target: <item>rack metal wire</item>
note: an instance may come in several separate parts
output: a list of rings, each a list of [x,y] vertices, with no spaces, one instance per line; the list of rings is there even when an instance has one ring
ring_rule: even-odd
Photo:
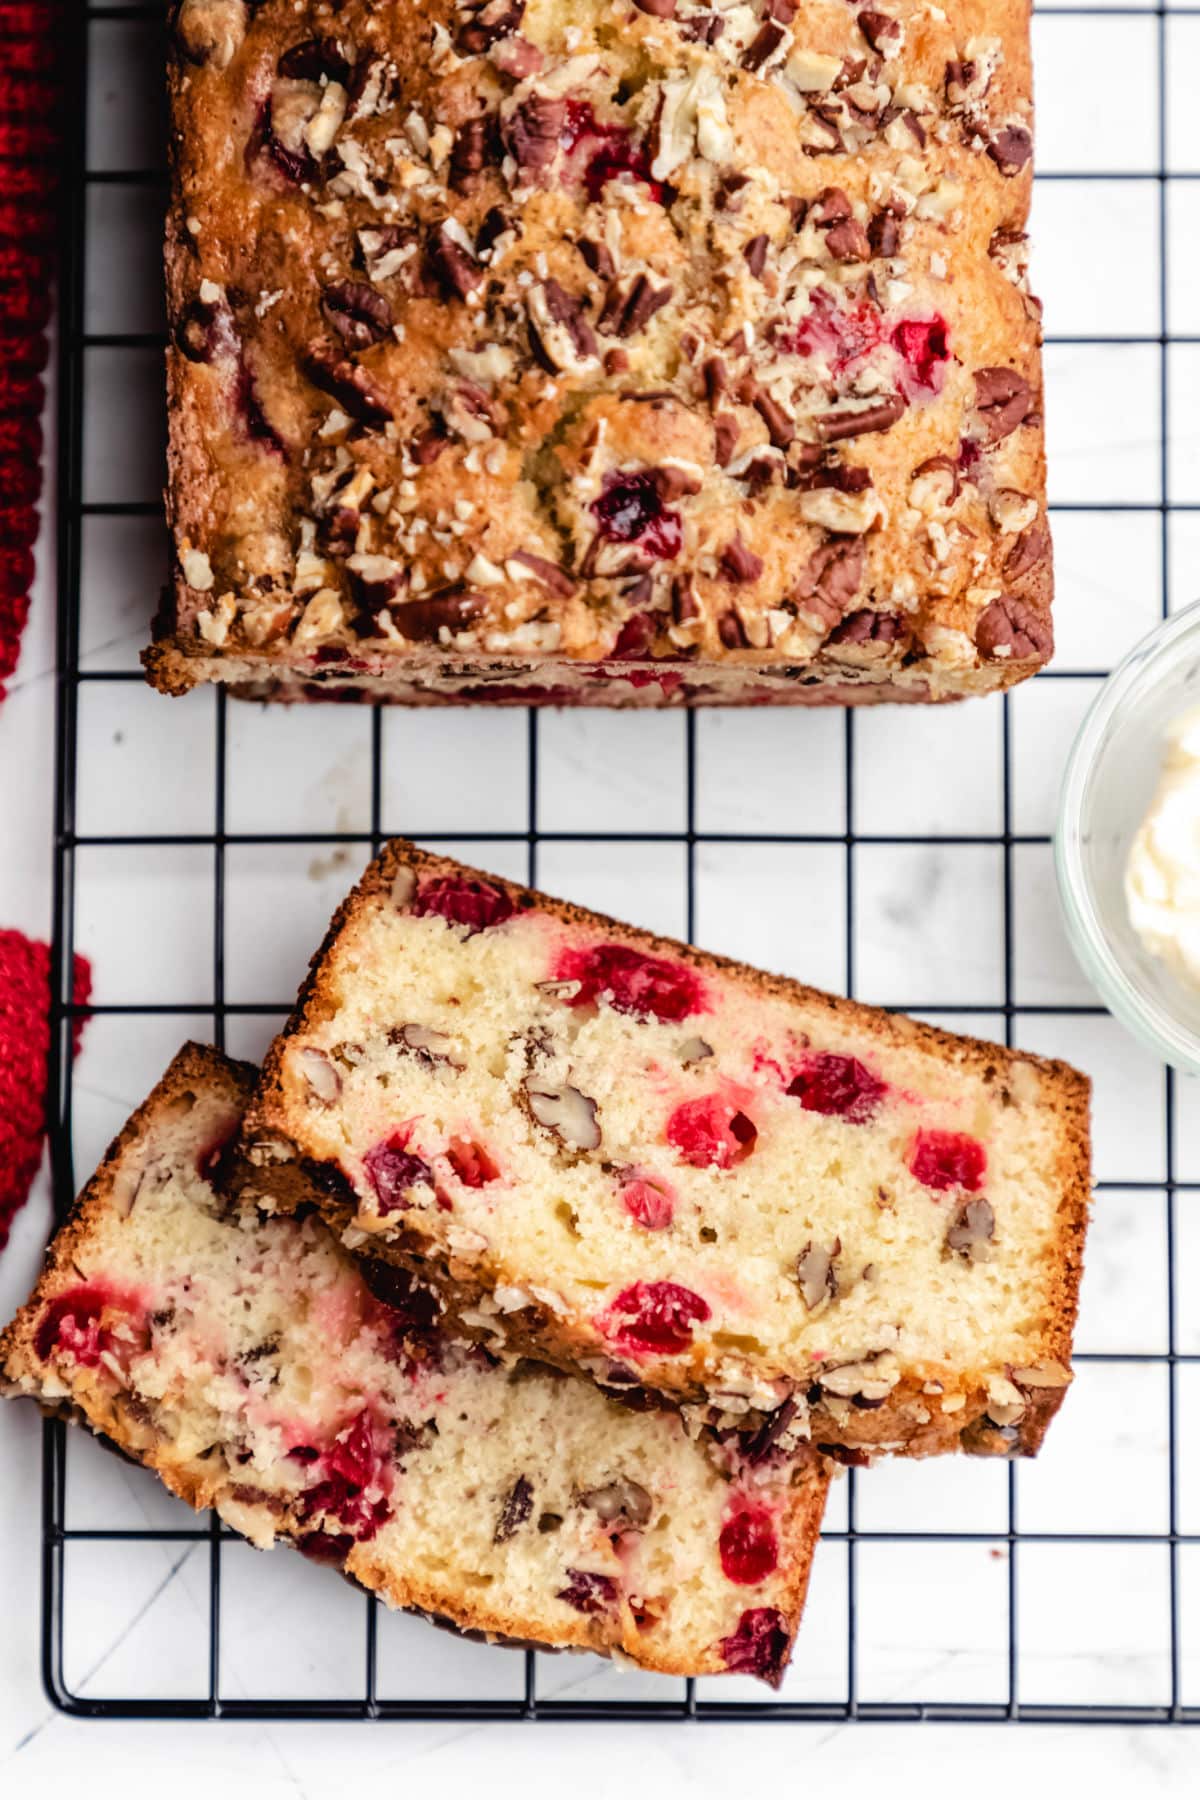
[[[1180,1202],[1200,1196],[1200,1182],[1176,1180],[1177,1082],[1168,1071],[1163,1084],[1163,1178],[1101,1182],[1098,1188],[1166,1196],[1166,1347],[1159,1353],[1091,1353],[1080,1364],[1159,1365],[1166,1372],[1169,1437],[1166,1529],[1155,1532],[1030,1531],[1020,1525],[1018,1469],[1007,1468],[1006,1525],[1001,1530],[873,1530],[860,1524],[860,1477],[848,1474],[845,1527],[825,1535],[845,1547],[845,1688],[841,1698],[718,1699],[689,1682],[667,1699],[548,1697],[539,1691],[538,1659],[526,1652],[523,1692],[507,1699],[395,1698],[380,1689],[378,1605],[363,1599],[362,1690],[355,1698],[239,1698],[222,1691],[221,1648],[227,1559],[233,1536],[214,1519],[189,1529],[127,1530],[71,1527],[67,1510],[67,1435],[61,1422],[46,1424],[43,1465],[43,1674],[52,1702],[66,1713],[96,1718],[671,1720],[1197,1723],[1200,1707],[1186,1698],[1181,1645],[1181,1555],[1200,1538],[1181,1529],[1179,1374],[1200,1355],[1179,1350],[1176,1311],[1176,1237]],[[227,861],[230,851],[250,846],[377,846],[384,833],[382,713],[370,716],[370,829],[303,833],[236,831],[226,825],[230,734],[225,694],[215,695],[215,784],[210,831],[159,834],[80,831],[78,807],[80,695],[89,683],[138,681],[137,672],[80,666],[80,600],[85,526],[90,517],[156,515],[154,503],[88,497],[83,480],[89,351],[158,348],[156,333],[87,331],[85,315],[87,196],[103,184],[134,188],[157,208],[163,188],[163,169],[87,167],[88,31],[82,25],[71,44],[63,183],[58,386],[58,640],[51,1137],[55,1192],[61,1213],[74,1193],[71,966],[75,943],[78,852],[93,849],[205,849],[211,856],[213,891],[211,992],[182,1002],[108,1001],[88,1007],[91,1014],[179,1015],[181,1038],[197,1013],[210,1015],[220,1043],[231,1020],[279,1010],[227,994]],[[386,819],[386,826],[428,842],[485,840],[524,846],[528,880],[537,880],[541,846],[561,843],[674,844],[682,849],[688,936],[696,924],[697,850],[715,844],[780,845],[836,850],[845,861],[845,992],[856,987],[856,883],[859,853],[871,846],[985,846],[1001,853],[1004,998],[981,1007],[958,995],[910,995],[905,1009],[954,1016],[986,1011],[1002,1016],[1009,1042],[1021,1017],[1102,1015],[1100,1006],[1019,1002],[1014,979],[1015,854],[1050,842],[1048,836],[1015,830],[1013,797],[1014,703],[1004,698],[1002,708],[1002,808],[1000,831],[969,834],[870,833],[857,829],[856,718],[848,711],[840,723],[844,818],[842,829],[805,833],[726,833],[699,829],[696,717],[686,717],[683,825],[675,831],[595,833],[539,829],[539,716],[526,714],[528,783],[526,828],[482,832],[425,830],[425,818]],[[1169,1557],[1166,1687],[1156,1704],[1031,1700],[1023,1693],[1019,1568],[1027,1545],[1157,1545]],[[871,1545],[986,1543],[1007,1560],[1006,1693],[990,1701],[871,1698],[860,1683],[862,1558]],[[72,1544],[149,1542],[207,1545],[207,1684],[193,1698],[96,1697],[72,1690],[67,1678],[67,1551]],[[1145,180],[1157,184],[1158,330],[1142,336],[1050,337],[1049,345],[1156,346],[1160,373],[1158,498],[1105,504],[1104,511],[1143,511],[1157,516],[1163,572],[1162,611],[1169,609],[1171,515],[1200,510],[1200,503],[1170,497],[1168,350],[1195,341],[1168,329],[1168,256],[1171,185],[1200,179],[1200,173],[1167,169],[1167,20],[1200,15],[1200,8],[1155,8],[1060,6],[1042,9],[1043,15],[1154,21],[1158,167],[1146,174],[1065,172],[1038,177],[1045,182]],[[161,21],[161,4],[91,5],[87,25]],[[1050,671],[1040,682],[1095,680],[1104,670]],[[1095,510],[1076,500],[1051,508],[1059,514]]]

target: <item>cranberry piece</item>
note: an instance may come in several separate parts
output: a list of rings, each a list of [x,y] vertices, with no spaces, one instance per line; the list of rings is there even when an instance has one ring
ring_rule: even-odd
[[[234,396],[234,405],[247,436],[251,441],[263,444],[271,451],[282,455],[286,447],[264,411],[253,374],[245,362],[241,361],[238,367]]]
[[[481,1145],[466,1139],[452,1139],[448,1147],[447,1158],[455,1174],[464,1185],[471,1188],[479,1188],[497,1179],[499,1175],[499,1169],[486,1150]]]
[[[304,1518],[325,1514],[343,1524],[355,1540],[362,1541],[372,1538],[390,1514],[390,1505],[383,1487],[387,1476],[370,1413],[364,1408],[326,1450],[321,1460],[323,1479],[301,1496],[299,1504]]]
[[[615,1610],[617,1602],[617,1586],[610,1577],[594,1572],[568,1568],[566,1572],[569,1585],[557,1593],[557,1597],[582,1613],[593,1615]]]
[[[740,1585],[757,1585],[767,1578],[778,1566],[778,1542],[771,1515],[762,1507],[746,1507],[734,1513],[723,1525],[719,1540],[721,1565],[727,1579]]]
[[[413,912],[419,916],[435,914],[454,924],[465,926],[470,934],[504,922],[513,915],[513,904],[506,890],[494,883],[447,876],[432,878],[421,883],[412,907]]]
[[[818,289],[813,292],[810,314],[792,331],[777,337],[778,346],[787,353],[807,355],[820,354],[827,358],[834,373],[840,375],[868,355],[884,340],[884,325],[879,309],[866,300],[849,307],[839,307],[825,290]]]
[[[560,955],[554,971],[555,980],[579,982],[579,991],[565,1003],[573,1007],[597,1004],[602,998],[616,1011],[675,1023],[706,1009],[706,993],[698,977],[688,966],[640,952],[620,943],[608,942],[581,949],[569,948]]]
[[[43,1313],[34,1335],[34,1351],[43,1362],[56,1353],[72,1358],[81,1367],[96,1368],[105,1354],[115,1356],[124,1364],[147,1343],[147,1335],[137,1305],[127,1301],[102,1284],[92,1283],[74,1288],[52,1300]],[[132,1328],[117,1333],[113,1326],[127,1321]],[[116,1316],[110,1324],[101,1323],[106,1313]]]
[[[721,1641],[719,1648],[727,1669],[732,1672],[746,1673],[767,1681],[773,1686],[779,1686],[789,1647],[789,1633],[782,1614],[776,1608],[757,1608],[743,1612],[735,1632]]]
[[[428,1164],[407,1150],[408,1133],[406,1129],[366,1152],[362,1161],[378,1201],[379,1210],[382,1215],[407,1209],[410,1204],[406,1194],[415,1186],[435,1187],[434,1176]]]
[[[633,615],[624,622],[609,656],[615,659],[628,659],[644,657],[649,654],[656,634],[656,622],[654,614],[644,612]]]
[[[660,1230],[668,1228],[672,1223],[674,1207],[672,1194],[666,1185],[656,1177],[637,1177],[622,1187],[621,1196],[625,1208],[636,1222],[647,1230]]]
[[[807,1058],[786,1089],[788,1095],[799,1099],[804,1110],[826,1115],[840,1116],[855,1124],[867,1122],[876,1113],[888,1086],[855,1058],[834,1053],[817,1053]]]
[[[598,122],[591,104],[576,100],[567,100],[560,140],[569,155],[579,147],[582,152],[582,178],[590,200],[598,201],[607,182],[627,173],[646,186],[658,204],[669,206],[675,198],[675,189],[668,184],[654,179],[651,173],[652,158],[647,145],[634,142],[631,131],[622,125]]]
[[[667,1139],[685,1161],[695,1167],[727,1169],[744,1160],[753,1152],[758,1130],[751,1119],[732,1103],[716,1095],[709,1095],[682,1104],[672,1113],[666,1128]]]
[[[986,1169],[986,1150],[979,1140],[966,1134],[934,1129],[922,1129],[917,1133],[909,1161],[910,1170],[922,1184],[937,1190],[963,1189],[975,1192],[981,1187]]]
[[[591,504],[591,510],[598,522],[601,536],[613,542],[639,543],[651,557],[669,560],[677,556],[684,540],[679,514],[663,505],[659,484],[653,470],[625,471],[614,471],[605,476],[600,497]]]
[[[909,384],[930,392],[936,391],[941,379],[941,366],[949,357],[946,321],[938,315],[926,320],[902,320],[891,333],[890,342],[903,358],[907,367]]]
[[[621,1292],[612,1302],[602,1322],[606,1332],[621,1350],[671,1356],[685,1351],[691,1346],[693,1324],[708,1321],[712,1310],[703,1298],[687,1288],[669,1281],[636,1282]]]

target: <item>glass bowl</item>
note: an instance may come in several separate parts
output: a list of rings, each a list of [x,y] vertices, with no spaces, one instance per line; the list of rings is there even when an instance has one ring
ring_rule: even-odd
[[[1103,685],[1083,722],[1070,753],[1063,780],[1055,842],[1058,887],[1069,936],[1079,963],[1112,1013],[1159,1056],[1180,1070],[1200,1074],[1200,992],[1146,951],[1130,925],[1124,898],[1124,871],[1130,845],[1156,791],[1161,773],[1167,728],[1184,712],[1200,706],[1200,601],[1156,627],[1134,648]]]

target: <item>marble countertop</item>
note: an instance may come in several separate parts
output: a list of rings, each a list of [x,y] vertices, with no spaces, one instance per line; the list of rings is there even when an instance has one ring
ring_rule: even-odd
[[[1200,1705],[1200,1542],[1180,1544],[1173,1586],[1168,1530],[1200,1536],[1200,1363],[1177,1366],[1173,1464],[1168,1351],[1200,1355],[1200,1190],[1200,1089],[1177,1081],[1170,1134],[1166,1074],[1102,1013],[1067,950],[1053,895],[1049,831],[1065,749],[1103,671],[1162,614],[1200,592],[1200,348],[1158,336],[1200,337],[1200,182],[1168,181],[1160,210],[1157,58],[1165,42],[1168,168],[1200,174],[1200,118],[1183,84],[1200,48],[1200,19],[1117,9],[1088,18],[1082,80],[1079,18],[1044,14],[1035,25],[1041,128],[1035,209],[1036,283],[1046,302],[1049,445],[1059,588],[1055,672],[1000,702],[863,714],[853,725],[853,828],[855,923],[846,941],[846,723],[839,713],[701,715],[696,724],[696,941],[841,989],[993,1036],[1004,1035],[1008,935],[1015,1042],[1076,1061],[1095,1077],[1097,1200],[1079,1332],[1080,1376],[1040,1458],[1014,1474],[1019,1695],[1027,1703],[1158,1705],[1169,1702],[1172,1606],[1178,1621],[1180,1698]],[[1009,1792],[1027,1769],[1045,1787],[1085,1779],[1182,1791],[1200,1748],[1191,1732],[1136,1728],[839,1725],[91,1723],[56,1714],[39,1686],[40,1426],[31,1407],[0,1406],[0,1794],[102,1796],[221,1790],[233,1800],[312,1800],[394,1777],[503,1795],[580,1786],[603,1796],[730,1788],[885,1774],[889,1793]],[[967,1461],[878,1467],[856,1485],[856,1692],[864,1701],[1003,1702],[1008,1694],[1010,1489],[1005,1466]],[[229,1048],[261,1052],[362,852],[329,837],[370,828],[371,718],[364,708],[294,713],[229,707],[225,822],[232,833],[308,832],[309,844],[231,846],[224,871]],[[90,1021],[77,1071],[73,1150],[82,1177],[186,1034],[212,1031],[212,851],[148,846],[130,852],[91,846],[77,856],[77,943],[93,958],[98,1003],[185,1007],[187,1016],[109,1012]],[[681,717],[563,714],[538,722],[537,877],[543,886],[671,933],[684,930],[685,725]],[[80,1696],[193,1696],[207,1691],[207,1543],[73,1544],[67,1553],[66,1678]],[[382,723],[382,822],[415,836],[443,833],[501,872],[526,875],[529,737],[523,713],[391,714]],[[80,692],[79,832],[206,833],[212,828],[216,709],[211,693],[171,703],[130,682],[99,682]],[[358,1694],[364,1600],[297,1558],[224,1548],[221,1690],[233,1697]],[[47,542],[19,672],[0,714],[0,921],[46,936],[51,916],[54,664],[52,556]],[[154,500],[160,436],[157,352],[108,346],[87,352],[86,496]],[[93,517],[86,532],[80,660],[91,672],[133,670],[163,570],[158,519]],[[87,329],[152,332],[160,325],[153,198],[119,184],[90,192]],[[154,52],[145,24],[116,16],[92,22],[91,166],[121,170],[153,157]],[[380,1693],[504,1697],[520,1691],[521,1661],[388,1617],[380,1623]],[[839,1484],[786,1699],[843,1700],[847,1684],[847,1489]],[[179,1526],[191,1518],[146,1477],[71,1436],[68,1522],[101,1527]],[[592,1658],[539,1659],[539,1692],[611,1699],[677,1694],[678,1684],[618,1672]],[[0,1315],[24,1297],[49,1224],[45,1177],[0,1260]],[[1099,281],[1089,249],[1100,233],[1122,245],[1120,279]],[[1012,917],[1004,920],[1005,776],[1012,828]],[[1165,462],[1158,446],[1163,400],[1173,427]]]

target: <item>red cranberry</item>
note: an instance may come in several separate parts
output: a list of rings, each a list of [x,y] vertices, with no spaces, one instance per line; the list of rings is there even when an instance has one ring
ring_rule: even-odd
[[[362,1161],[378,1201],[379,1212],[383,1215],[407,1209],[410,1203],[407,1197],[409,1190],[417,1186],[435,1187],[434,1176],[427,1163],[407,1150],[408,1127],[366,1153]]]
[[[867,356],[882,342],[884,334],[883,320],[878,308],[866,300],[849,307],[840,307],[822,288],[813,292],[810,313],[793,331],[780,335],[777,341],[780,348],[787,353],[807,355],[822,354],[828,359],[834,374],[841,375],[852,365]]]
[[[865,1123],[876,1113],[888,1086],[855,1058],[834,1053],[816,1053],[807,1058],[786,1089],[788,1095],[799,1099],[804,1110],[826,1115],[842,1116],[852,1123]]]
[[[45,1362],[55,1353],[72,1358],[81,1367],[96,1368],[105,1354],[115,1356],[124,1366],[148,1341],[138,1304],[127,1300],[102,1283],[90,1283],[75,1288],[49,1302],[34,1334],[34,1351]],[[127,1327],[118,1335],[114,1329],[116,1323]],[[101,1323],[107,1312],[111,1323]]]
[[[412,911],[419,916],[435,914],[454,924],[465,926],[470,934],[504,922],[512,916],[514,909],[508,892],[497,884],[448,876],[431,878],[421,883],[413,903]]]
[[[746,1507],[734,1513],[723,1525],[718,1542],[723,1572],[730,1581],[742,1585],[757,1585],[767,1578],[778,1566],[778,1541],[771,1516],[764,1508]]]
[[[634,614],[623,623],[610,655],[613,659],[630,659],[644,657],[649,653],[656,634],[656,622],[654,614],[643,612]]]
[[[592,1615],[614,1610],[617,1604],[617,1590],[615,1582],[609,1577],[598,1573],[568,1568],[566,1572],[569,1585],[557,1593],[557,1597],[582,1613]]]
[[[259,396],[253,374],[245,362],[240,361],[238,368],[234,397],[234,404],[247,437],[252,441],[261,444],[274,453],[282,455],[285,450],[284,442],[267,417]]]
[[[467,1139],[452,1139],[447,1150],[447,1158],[456,1176],[466,1187],[479,1188],[499,1178],[499,1169],[484,1147]]]
[[[656,1177],[636,1177],[622,1186],[621,1197],[626,1209],[636,1222],[647,1230],[660,1230],[668,1228],[672,1223],[674,1207],[672,1194],[666,1184]]]
[[[903,358],[907,369],[907,383],[930,392],[936,391],[941,379],[941,367],[949,357],[947,326],[944,319],[937,315],[930,319],[903,320],[892,330],[890,342]]]
[[[700,980],[687,965],[644,954],[624,945],[610,942],[583,948],[567,948],[560,956],[554,970],[554,980],[579,982],[579,991],[565,1003],[573,1007],[597,1004],[602,997],[615,1011],[676,1023],[706,1009],[706,993]]]
[[[735,1632],[721,1641],[719,1648],[727,1669],[732,1672],[746,1673],[768,1681],[773,1686],[779,1686],[788,1652],[790,1635],[782,1614],[776,1608],[758,1608],[743,1612]]]
[[[732,1103],[716,1095],[709,1095],[682,1104],[672,1113],[666,1128],[667,1139],[685,1161],[695,1167],[727,1169],[746,1159],[753,1152],[758,1130],[749,1117]]]
[[[372,1538],[391,1513],[385,1488],[390,1487],[390,1469],[386,1466],[370,1414],[365,1407],[337,1437],[321,1458],[323,1479],[299,1498],[303,1518],[325,1514],[338,1520],[359,1542]]]
[[[682,525],[678,513],[664,506],[655,472],[650,470],[611,472],[603,478],[601,496],[591,504],[591,510],[598,523],[601,536],[613,542],[638,543],[651,557],[668,560],[678,555],[683,541]]]
[[[582,178],[591,201],[598,201],[607,182],[627,173],[647,186],[654,199],[664,206],[671,204],[676,192],[670,185],[656,180],[651,175],[651,157],[647,145],[633,142],[632,134],[625,126],[599,122],[590,103],[575,100],[567,100],[561,140],[569,156],[578,146],[582,148]]]
[[[693,1324],[708,1321],[712,1311],[704,1299],[689,1289],[670,1281],[636,1282],[621,1292],[612,1302],[600,1323],[618,1348],[631,1352],[664,1355],[680,1354],[691,1346]]]
[[[909,1161],[910,1170],[922,1184],[937,1190],[963,1189],[975,1192],[981,1187],[986,1169],[986,1152],[982,1142],[966,1134],[934,1129],[922,1129],[917,1133]]]

